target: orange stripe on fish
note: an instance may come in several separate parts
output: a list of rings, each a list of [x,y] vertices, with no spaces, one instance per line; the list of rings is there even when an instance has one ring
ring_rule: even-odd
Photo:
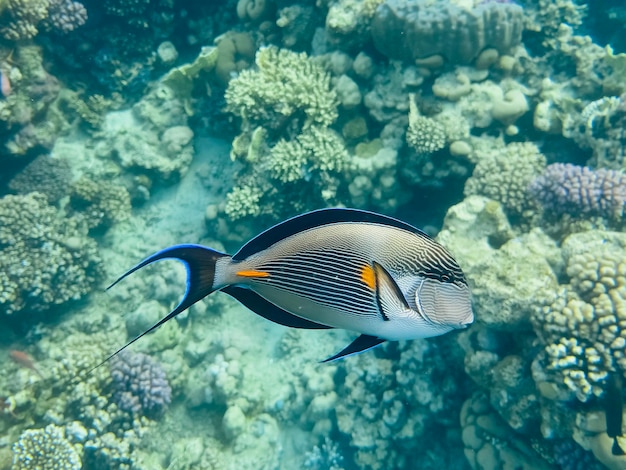
[[[369,265],[364,265],[361,269],[361,278],[362,282],[366,284],[371,290],[374,290],[376,286],[376,276],[373,268]]]
[[[265,278],[270,276],[270,273],[264,271],[250,270],[243,270],[237,272],[236,275],[241,277],[256,278]]]

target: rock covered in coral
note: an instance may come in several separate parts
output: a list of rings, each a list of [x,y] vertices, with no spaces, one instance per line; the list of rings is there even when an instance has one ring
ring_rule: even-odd
[[[23,170],[10,180],[8,187],[17,194],[27,194],[33,192],[38,192],[44,194],[50,203],[54,203],[67,194],[72,175],[70,166],[67,160],[52,157],[48,155],[41,155],[28,164]]]
[[[134,415],[155,418],[161,416],[171,401],[171,389],[164,371],[160,364],[144,353],[136,353],[129,351],[123,351],[111,360],[110,365],[114,391],[114,398],[119,408]]]
[[[82,468],[81,460],[76,450],[66,438],[63,428],[51,424],[42,429],[24,431],[13,446],[13,470],[30,470],[34,469],[47,470],[78,470]]]
[[[0,29],[0,33],[6,40],[15,41],[29,39],[37,35],[40,29],[51,30],[63,33],[67,33],[84,24],[87,19],[87,12],[83,4],[70,0],[36,0],[32,1],[22,0],[8,0],[5,13],[6,25]],[[2,9],[0,9],[0,18],[2,15]]]
[[[446,141],[446,136],[445,131],[442,125],[434,119],[422,115],[419,113],[413,94],[410,99],[409,125],[407,130],[406,137],[407,142],[420,156],[429,155],[445,147]]]
[[[41,312],[71,300],[78,300],[88,293],[99,278],[102,269],[95,242],[81,231],[75,219],[63,217],[62,213],[48,204],[45,196],[39,193],[32,193],[22,196],[7,195],[0,200],[0,311],[6,314],[16,314],[25,315],[30,311]]]
[[[388,57],[412,63],[416,60],[438,55],[453,63],[470,63],[487,47],[493,48],[502,53],[506,53],[519,44],[524,24],[523,8],[512,2],[486,1],[474,1],[464,2],[444,0],[386,0],[376,11],[371,25],[372,35],[377,49]]]
[[[105,230],[109,228],[116,222],[127,219],[130,215],[131,206],[129,193],[123,186],[115,185],[105,181],[97,182],[87,177],[83,177],[72,183],[70,187],[70,205],[79,217],[85,220],[90,230]]]
[[[558,216],[567,214],[576,218],[595,217],[602,217],[611,222],[620,222],[624,219],[626,208],[626,174],[613,170],[599,169],[595,170],[570,164],[556,163],[548,166],[542,174],[533,180],[529,187],[529,192],[541,205],[547,215]]]

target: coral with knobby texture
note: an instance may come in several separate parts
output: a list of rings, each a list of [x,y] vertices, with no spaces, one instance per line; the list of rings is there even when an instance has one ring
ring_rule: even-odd
[[[331,44],[344,50],[354,50],[362,48],[368,38],[370,24],[377,7],[385,0],[335,0],[331,4],[326,17],[325,27],[325,31]]]
[[[419,112],[413,95],[410,95],[409,122],[406,137],[407,143],[421,156],[426,156],[444,148],[446,141],[446,135],[443,127],[437,120],[421,115]]]
[[[533,180],[528,189],[529,193],[536,199],[543,208],[546,215],[559,217],[565,214],[577,218],[601,217],[610,222],[620,223],[624,218],[626,207],[626,174],[617,171],[602,169],[595,170],[570,164],[556,163],[548,166],[542,174]]]
[[[110,368],[114,391],[114,398],[119,408],[137,416],[146,416],[150,418],[156,418],[161,416],[171,401],[171,389],[164,371],[161,365],[145,354],[128,351],[123,351],[110,360]]]
[[[500,148],[491,149],[475,157],[478,161],[472,175],[465,184],[464,192],[466,196],[477,194],[488,197],[501,203],[506,213],[510,216],[520,216],[526,210],[533,207],[527,193],[527,187],[534,178],[539,175],[546,165],[546,160],[544,155],[540,153],[536,145],[530,142],[522,143],[515,142]]]
[[[70,206],[75,211],[78,218],[85,220],[90,230],[105,230],[109,228],[116,222],[127,219],[130,215],[131,206],[129,194],[125,187],[103,181],[98,183],[87,177],[83,177],[72,183],[69,189],[70,197]]]
[[[70,0],[7,0],[6,9],[3,16],[0,10],[0,17],[6,20],[6,25],[0,29],[0,33],[6,40],[15,41],[29,39],[37,35],[40,28],[65,33],[72,31],[86,22],[87,18],[87,12],[83,4]]]
[[[19,439],[13,446],[13,470],[30,470],[34,469],[47,470],[78,470],[82,468],[81,460],[76,450],[66,438],[63,428],[51,424],[42,429],[26,430],[20,435]]]
[[[610,371],[622,374],[626,371],[626,331],[623,327],[626,317],[626,235],[618,232],[588,231],[566,237],[562,246],[565,269],[569,284],[559,289],[538,290],[539,302],[532,316],[534,328],[544,347],[533,365],[533,374],[536,381],[544,391],[551,390],[550,395],[560,400],[568,400],[574,397],[583,402],[603,394]]]
[[[554,446],[554,455],[555,463],[560,466],[560,470],[604,470],[605,468],[596,459],[592,453],[584,449],[573,440],[567,440],[556,443]]]
[[[256,55],[256,70],[243,70],[239,76],[230,81],[225,96],[228,111],[244,119],[244,125],[261,126],[272,129],[280,129],[287,124],[297,132],[303,128],[315,124],[326,127],[337,118],[337,101],[335,92],[330,88],[330,76],[324,69],[304,53],[297,53],[271,46],[260,49]]]
[[[10,181],[8,185],[9,189],[18,194],[27,194],[33,192],[39,192],[45,195],[49,203],[54,203],[67,194],[72,175],[70,165],[68,161],[63,159],[53,158],[48,155],[42,155],[36,158],[14,177]]]
[[[259,204],[262,196],[262,192],[258,187],[247,184],[246,185],[234,187],[232,191],[227,194],[226,199],[225,213],[231,220],[235,220],[250,216],[257,216],[262,212]]]
[[[371,24],[372,36],[377,49],[386,56],[412,63],[416,60],[433,56],[442,56],[452,63],[470,63],[486,48],[493,48],[504,54],[520,43],[524,22],[523,8],[515,3],[490,1],[478,2],[472,1],[464,3],[446,0],[386,0],[377,9]]]
[[[89,292],[101,275],[101,267],[95,242],[84,234],[79,228],[75,219],[63,217],[59,211],[48,204],[45,196],[39,193],[32,193],[22,196],[7,195],[0,200],[0,311],[6,314],[27,314],[31,311],[44,311],[55,305],[79,299]]]

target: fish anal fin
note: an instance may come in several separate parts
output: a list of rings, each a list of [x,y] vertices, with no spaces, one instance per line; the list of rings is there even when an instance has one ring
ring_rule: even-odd
[[[386,340],[377,337],[363,334],[358,337],[346,347],[338,353],[320,362],[325,363],[329,362],[366,351],[375,347],[384,342]]]
[[[231,285],[221,289],[221,291],[231,296],[253,312],[275,323],[293,328],[308,329],[329,329],[333,327],[314,322],[294,315],[277,306],[265,299],[254,291],[246,288]]]

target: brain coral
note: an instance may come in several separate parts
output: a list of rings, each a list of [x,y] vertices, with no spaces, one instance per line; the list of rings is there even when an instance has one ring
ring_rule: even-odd
[[[28,470],[32,469],[47,470],[80,470],[82,467],[80,458],[66,437],[63,429],[51,423],[43,429],[29,430],[24,431],[13,446],[13,470]]]
[[[330,77],[326,71],[304,53],[298,53],[274,47],[266,47],[258,51],[256,57],[257,70],[244,70],[235,78],[231,80],[225,94],[227,110],[239,116],[254,126],[259,125],[274,129],[282,128],[287,122],[304,118],[298,127],[306,127],[312,124],[327,126],[337,118],[337,101],[336,94],[330,87]]]
[[[44,311],[54,305],[81,298],[89,291],[101,273],[101,266],[95,241],[85,235],[79,228],[76,219],[63,217],[58,210],[48,204],[45,196],[39,193],[32,193],[22,196],[8,195],[0,199],[0,312],[7,314],[25,314],[31,311]]]
[[[114,398],[119,408],[134,415],[142,415],[154,418],[161,415],[171,400],[171,389],[165,373],[160,364],[145,354],[128,351],[123,351],[111,360],[110,366],[114,389]]]
[[[533,365],[535,378],[544,391],[551,387],[559,399],[569,399],[572,395],[584,402],[602,394],[609,372],[618,371],[623,375],[626,369],[626,234],[616,232],[588,231],[570,236],[564,240],[562,248],[569,284],[559,290],[547,292],[542,296],[543,300],[533,314],[532,321],[538,335],[545,347]]]
[[[449,61],[455,63],[469,63],[475,59],[483,49],[489,47],[497,49],[501,53],[505,53],[520,43],[524,20],[523,9],[514,3],[492,1],[474,2],[470,1],[471,6],[466,8],[458,2],[447,0],[386,0],[376,11],[371,27],[373,37],[376,48],[388,57],[409,62],[436,55],[442,55]]]

